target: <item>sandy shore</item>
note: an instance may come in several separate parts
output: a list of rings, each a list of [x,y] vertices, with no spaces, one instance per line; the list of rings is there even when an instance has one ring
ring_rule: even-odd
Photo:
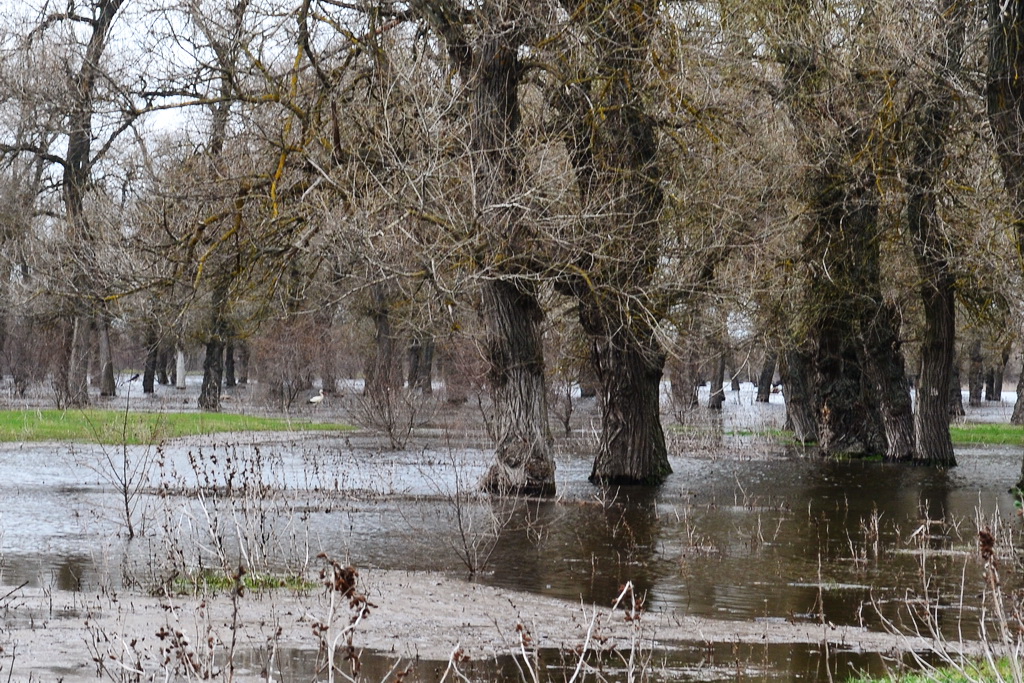
[[[446,661],[457,647],[474,661],[519,651],[521,630],[525,629],[533,646],[573,650],[589,640],[591,645],[627,647],[636,639],[645,647],[670,648],[679,643],[829,643],[837,647],[874,652],[933,649],[930,641],[848,627],[778,621],[748,623],[691,618],[677,613],[645,613],[639,622],[627,620],[625,611],[566,602],[530,594],[505,591],[436,574],[373,570],[362,572],[357,587],[372,607],[353,627],[350,622],[357,613],[340,594],[324,590],[301,595],[284,589],[243,595],[234,607],[229,593],[206,599],[163,598],[127,593],[74,593],[33,588],[0,588],[3,625],[0,634],[0,678],[15,680],[95,681],[99,672],[109,679],[126,674],[145,680],[172,680],[209,673],[223,675],[229,652],[235,651],[235,680],[267,680],[267,669],[275,671],[269,652],[307,653],[311,663],[322,643],[336,643],[343,650],[351,627],[353,646],[395,657]]]

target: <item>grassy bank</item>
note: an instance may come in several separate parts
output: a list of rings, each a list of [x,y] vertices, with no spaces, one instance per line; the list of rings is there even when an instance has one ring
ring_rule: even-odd
[[[1001,423],[993,424],[978,424],[956,425],[950,427],[951,437],[954,443],[963,444],[993,444],[1024,445],[1024,426]]]
[[[849,678],[846,683],[999,683],[1015,681],[1014,669],[1011,662],[1005,658],[1001,658],[996,664],[995,670],[985,661],[968,661],[956,666],[940,667],[927,672],[895,674],[878,678],[863,677]]]
[[[218,413],[165,413],[129,412],[106,410],[0,410],[0,441],[60,441],[111,444],[127,443],[132,445],[153,444],[176,437],[232,432],[263,431],[311,431],[352,429],[346,425]]]

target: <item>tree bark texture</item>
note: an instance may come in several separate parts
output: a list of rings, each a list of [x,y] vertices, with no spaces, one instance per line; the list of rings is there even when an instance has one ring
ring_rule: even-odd
[[[225,386],[232,389],[237,384],[235,368],[235,344],[233,339],[229,338],[225,343],[224,348],[224,364]]]
[[[488,379],[495,408],[493,427],[496,444],[495,461],[482,481],[482,489],[499,494],[553,495],[555,491],[555,466],[551,454],[552,437],[549,428],[542,339],[543,313],[533,292],[522,292],[522,285],[492,279],[484,284],[483,308],[488,326],[486,342],[486,353],[488,361]]]
[[[960,367],[959,361],[955,358],[950,377],[950,386],[948,400],[948,410],[950,417],[962,417],[966,414],[962,400],[962,391]]]
[[[160,357],[160,346],[159,337],[154,324],[146,324],[145,331],[145,350],[146,354],[144,363],[143,378],[143,394],[149,394],[154,393],[158,365]]]
[[[972,407],[977,407],[982,405],[982,401],[984,381],[984,357],[982,351],[980,340],[975,340],[971,343],[968,360],[969,364],[968,369],[968,405]]]
[[[100,394],[103,398],[116,396],[116,385],[109,331],[109,324],[105,316],[101,315],[96,318],[95,322],[98,341],[98,351],[100,371]]]
[[[543,315],[526,262],[526,229],[519,209],[515,208],[521,165],[519,83],[521,68],[518,58],[519,34],[512,24],[475,42],[470,69],[473,97],[471,129],[478,220],[485,231],[489,254],[486,266],[490,276],[483,284],[483,311],[486,328],[486,348],[487,372],[494,412],[495,462],[480,484],[485,490],[503,495],[553,495],[555,491],[555,465],[551,452],[543,346]]]
[[[785,353],[780,366],[780,373],[783,385],[787,418],[786,426],[794,432],[794,439],[805,444],[818,442],[818,423],[815,408],[817,402],[814,393],[814,387],[811,376],[812,371],[810,354],[803,350],[790,350]]]
[[[805,243],[805,257],[810,270],[807,328],[809,332],[819,445],[824,455],[865,455],[884,454],[903,459],[913,452],[913,424],[909,390],[895,317],[888,310],[881,293],[878,234],[878,196],[871,170],[848,168],[834,149],[813,181],[812,208],[814,221]],[[848,143],[856,147],[859,143],[856,133]]]
[[[212,296],[203,367],[203,380],[198,402],[199,408],[205,411],[216,412],[221,409],[220,400],[223,377],[224,346],[229,335],[229,326],[227,320],[228,290],[226,278],[215,284]]]
[[[1024,70],[1024,0],[989,0],[989,39],[988,76],[986,94],[989,118],[1003,175],[1004,184],[1011,200],[1012,219],[1018,252],[1024,251],[1024,79],[1020,78]],[[1024,380],[1017,384],[1017,400],[1011,420],[1014,424],[1024,424]]]
[[[605,327],[601,314],[581,315],[584,329],[593,341],[593,356],[601,393],[602,429],[599,447],[590,478],[593,483],[605,485],[653,485],[661,483],[671,472],[660,417],[660,384],[665,360],[664,355],[653,336],[653,330],[648,330],[643,344],[637,333]]]
[[[725,401],[725,389],[724,389],[726,369],[726,357],[724,352],[719,354],[715,362],[715,368],[711,377],[709,389],[709,402],[708,406],[711,410],[722,411]]]
[[[612,2],[566,3],[566,9],[582,18],[594,49],[594,61],[587,79],[598,85],[587,96],[573,90],[560,105],[566,109],[565,145],[577,173],[577,182],[585,212],[595,217],[593,234],[602,238],[571,255],[577,276],[568,276],[560,288],[578,298],[580,323],[588,337],[601,390],[602,420],[601,440],[591,476],[592,482],[606,484],[659,484],[671,473],[660,418],[660,384],[665,358],[653,332],[659,312],[651,290],[659,254],[659,219],[664,200],[660,185],[663,172],[658,163],[658,142],[652,117],[644,110],[643,81],[650,58],[650,43],[656,11],[653,3],[642,2],[627,6]]]
[[[757,381],[757,387],[756,402],[763,403],[769,403],[772,389],[772,384],[778,362],[778,354],[774,351],[767,351],[764,362]]]

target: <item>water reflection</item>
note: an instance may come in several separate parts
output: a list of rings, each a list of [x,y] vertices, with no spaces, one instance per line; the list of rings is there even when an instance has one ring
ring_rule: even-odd
[[[138,508],[144,536],[129,544],[121,533],[115,490],[82,462],[103,456],[80,448],[72,458],[54,458],[50,446],[0,453],[0,558],[5,583],[51,583],[70,591],[166,575],[168,563],[208,566],[245,561],[293,571],[321,551],[359,566],[468,573],[467,556],[482,570],[477,579],[502,587],[536,592],[578,602],[609,605],[626,581],[631,581],[652,610],[736,620],[775,619],[881,627],[881,618],[909,624],[908,598],[930,600],[939,625],[948,637],[971,636],[978,611],[958,604],[961,594],[970,602],[982,586],[975,538],[978,515],[1001,514],[1000,543],[1021,543],[1020,529],[1007,488],[1020,470],[1021,449],[992,447],[957,450],[961,467],[946,471],[861,462],[824,461],[801,454],[747,454],[740,439],[732,457],[673,454],[674,475],[659,489],[598,489],[587,483],[591,460],[584,454],[560,457],[559,500],[496,502],[466,496],[457,482],[473,482],[485,471],[491,455],[485,450],[432,448],[384,454],[325,439],[310,445],[247,446],[237,443],[221,450],[167,447]],[[1006,590],[1018,589],[1020,576],[1007,571],[1003,577]],[[468,525],[457,533],[459,518]]]

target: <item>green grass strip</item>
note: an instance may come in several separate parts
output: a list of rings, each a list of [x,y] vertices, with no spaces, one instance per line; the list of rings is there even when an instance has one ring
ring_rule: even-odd
[[[966,661],[957,666],[941,667],[929,672],[907,673],[888,675],[875,678],[869,677],[856,677],[847,679],[847,683],[924,683],[928,682],[949,683],[1000,683],[1014,680],[1013,669],[1010,661],[1006,658],[1002,658],[996,664],[996,672],[986,661]]]
[[[950,434],[953,442],[961,444],[993,444],[1024,445],[1024,426],[1001,423],[981,424],[955,425],[950,427]]]
[[[223,571],[205,570],[186,576],[176,576],[171,588],[178,595],[195,595],[208,592],[223,593],[236,589],[236,579]],[[263,592],[282,589],[297,592],[309,593],[321,587],[321,584],[299,577],[291,575],[257,574],[247,573],[242,576],[242,586],[252,592]]]
[[[25,441],[48,441],[110,444],[149,445],[177,437],[232,432],[287,431],[336,431],[352,429],[350,425],[312,422],[301,420],[251,416],[223,413],[171,413],[129,412],[91,409],[87,410],[0,410],[0,442]]]

